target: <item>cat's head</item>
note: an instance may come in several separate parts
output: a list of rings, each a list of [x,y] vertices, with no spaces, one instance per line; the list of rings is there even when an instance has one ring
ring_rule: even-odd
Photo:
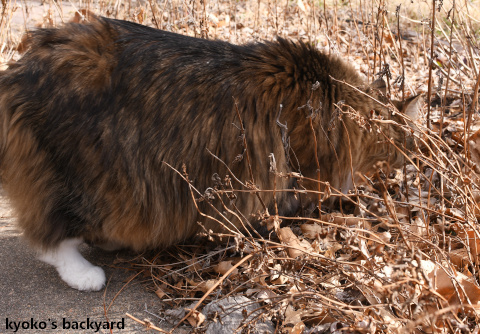
[[[370,86],[371,89],[375,90],[380,94],[376,94],[376,96],[382,104],[388,104],[390,101],[396,109],[403,115],[407,117],[399,117],[406,120],[408,124],[413,126],[416,121],[420,118],[421,109],[423,105],[423,99],[421,94],[416,95],[408,98],[403,101],[399,101],[395,100],[388,101],[385,97],[387,93],[387,87],[385,81],[381,78],[374,81]],[[395,114],[392,115],[395,116]]]
[[[374,101],[374,106],[370,116],[370,120],[371,130],[362,138],[363,142],[359,147],[361,151],[357,156],[358,158],[357,164],[358,168],[356,172],[362,174],[370,174],[375,171],[379,164],[383,163],[390,169],[401,167],[408,159],[415,147],[415,139],[419,134],[419,122],[421,118],[422,109],[424,102],[423,98],[420,94],[406,98],[404,101],[390,100],[386,99],[386,86],[384,81],[381,79],[373,82],[367,91],[371,94]]]

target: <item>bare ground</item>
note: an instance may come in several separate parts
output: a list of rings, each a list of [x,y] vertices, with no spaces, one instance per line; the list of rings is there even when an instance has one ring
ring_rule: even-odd
[[[15,226],[15,216],[2,190],[0,194],[0,305],[0,333],[50,333],[55,332],[96,333],[110,333],[110,331],[102,328],[98,330],[91,323],[89,329],[71,330],[76,325],[86,327],[88,321],[102,322],[109,321],[114,323],[113,333],[136,333],[145,332],[143,326],[132,320],[125,314],[128,313],[140,319],[149,318],[158,323],[158,319],[149,313],[158,314],[161,301],[152,293],[148,291],[142,281],[138,278],[127,284],[133,273],[112,264],[119,258],[126,259],[135,255],[124,251],[110,253],[86,246],[82,247],[82,252],[89,261],[105,269],[108,282],[106,289],[99,292],[81,292],[68,287],[59,277],[54,268],[36,259],[34,251],[28,246]]]

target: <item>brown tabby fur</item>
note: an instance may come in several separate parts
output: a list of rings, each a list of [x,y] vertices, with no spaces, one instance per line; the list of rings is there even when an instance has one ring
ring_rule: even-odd
[[[43,29],[33,32],[26,41],[28,49],[22,58],[0,74],[1,178],[27,238],[38,247],[50,249],[66,238],[82,237],[94,243],[111,242],[138,250],[169,245],[195,235],[199,230],[198,221],[216,232],[220,229],[218,223],[200,216],[193,202],[188,184],[164,162],[181,172],[183,163],[195,187],[201,191],[213,186],[212,174],[227,175],[227,167],[208,153],[207,149],[225,162],[238,179],[244,182],[251,179],[246,159],[235,161],[242,150],[235,101],[244,124],[254,179],[259,189],[273,189],[273,177],[269,170],[269,154],[274,153],[279,171],[289,171],[298,164],[303,175],[316,179],[314,138],[309,122],[313,116],[322,179],[346,192],[351,166],[355,172],[368,173],[378,161],[388,160],[391,165],[399,166],[401,155],[383,142],[379,133],[362,129],[353,118],[337,112],[334,104],[342,102],[368,118],[373,110],[387,119],[390,113],[367,96],[332,78],[346,82],[369,94],[375,94],[362,80],[355,70],[336,57],[323,54],[311,46],[284,40],[238,46],[223,42],[196,39],[117,20],[97,18],[87,24],[71,23],[60,29]],[[262,210],[262,204],[254,194],[238,194],[235,205],[246,215]],[[276,194],[281,214],[288,215],[296,211],[300,203],[291,193]],[[275,122],[281,107],[280,123],[287,124],[292,164],[288,165],[280,128]],[[277,189],[296,187],[295,180],[277,178]],[[392,126],[390,134],[399,147],[403,145],[403,134]],[[273,199],[271,192],[259,194],[272,213]],[[200,208],[209,214],[216,215],[205,202],[199,202]],[[239,220],[232,219],[233,223],[240,226]]]

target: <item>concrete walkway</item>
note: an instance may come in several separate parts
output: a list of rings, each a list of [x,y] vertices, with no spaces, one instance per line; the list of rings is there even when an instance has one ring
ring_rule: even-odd
[[[89,261],[104,268],[109,282],[106,289],[99,292],[81,292],[68,287],[59,277],[54,268],[37,260],[35,254],[21,237],[14,224],[15,219],[6,199],[0,191],[0,333],[110,333],[110,329],[103,329],[106,321],[113,322],[113,333],[146,333],[145,327],[126,316],[127,312],[141,320],[148,318],[156,325],[161,321],[153,315],[161,314],[161,301],[154,293],[147,291],[143,282],[137,278],[125,287],[125,282],[135,273],[119,268],[113,268],[116,257],[131,258],[135,255],[127,252],[111,253],[85,246],[82,248],[82,252]],[[187,333],[184,329],[174,333]],[[168,329],[163,322],[163,329]],[[110,308],[105,312],[111,302]]]

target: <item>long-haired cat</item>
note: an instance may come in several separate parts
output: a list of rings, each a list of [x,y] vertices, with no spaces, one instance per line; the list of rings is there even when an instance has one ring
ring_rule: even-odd
[[[61,28],[42,29],[29,33],[24,56],[0,74],[0,167],[2,183],[18,215],[18,222],[25,236],[40,253],[40,258],[56,267],[62,279],[72,287],[82,290],[100,290],[105,282],[104,271],[84,259],[76,249],[81,242],[121,246],[139,250],[168,246],[193,236],[200,231],[199,221],[207,229],[221,231],[220,225],[198,213],[189,183],[181,175],[186,171],[191,184],[203,192],[227,175],[234,176],[235,187],[243,187],[242,183],[254,181],[257,189],[273,189],[273,177],[269,169],[269,157],[273,152],[278,172],[295,171],[315,180],[319,158],[320,179],[345,192],[353,185],[355,175],[370,172],[377,161],[386,161],[397,167],[402,160],[402,154],[390,146],[378,132],[361,128],[355,113],[367,119],[374,114],[385,119],[393,117],[398,123],[407,124],[378,101],[376,91],[366,85],[353,68],[337,57],[325,55],[312,46],[279,38],[275,41],[242,45],[192,38],[127,22],[103,18],[95,18],[88,24],[70,23]],[[246,215],[274,207],[273,192],[239,192],[233,200],[237,209]],[[276,198],[281,215],[292,215],[300,203],[292,192],[280,192]],[[416,119],[421,103],[418,97],[396,106],[412,119]],[[197,202],[199,209],[214,217],[220,204],[214,200]],[[404,142],[404,133],[394,126],[385,132],[400,148]],[[295,179],[277,178],[276,189],[297,188]],[[249,159],[245,158],[245,147],[239,139],[241,124],[245,130]],[[242,223],[233,216],[231,229],[241,228]],[[212,180],[214,173],[222,177]]]

